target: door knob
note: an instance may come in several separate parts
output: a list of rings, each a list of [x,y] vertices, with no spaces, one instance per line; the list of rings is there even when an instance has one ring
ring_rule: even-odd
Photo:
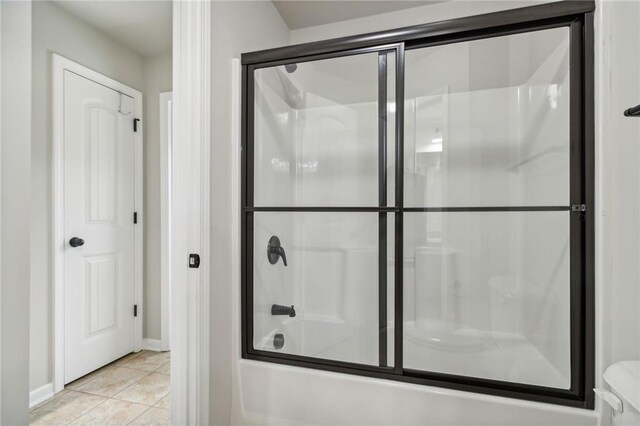
[[[70,239],[69,244],[72,247],[76,247],[83,246],[84,244],[84,240],[80,238],[76,237],[74,237]]]

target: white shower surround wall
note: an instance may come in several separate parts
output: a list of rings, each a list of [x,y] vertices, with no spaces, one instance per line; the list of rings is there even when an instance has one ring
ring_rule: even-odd
[[[570,368],[568,212],[563,212],[405,213],[404,283],[405,368],[569,389]],[[569,132],[568,29],[563,28],[407,51],[405,111],[405,205],[418,207],[567,205],[569,201]],[[254,348],[274,351],[273,336],[282,334],[286,342],[280,352],[377,366],[378,348],[378,213],[316,213],[255,212],[254,217]],[[256,71],[255,106],[255,205],[260,206],[376,206],[378,177],[377,53],[298,64],[293,74],[277,66]],[[267,262],[266,245],[272,235],[277,235],[288,254],[288,266]],[[271,315],[270,308],[273,303],[296,306],[296,318]],[[388,251],[389,289],[393,284],[394,256],[391,236]],[[393,349],[393,305],[388,306],[390,324],[389,349]],[[440,142],[434,151],[427,151],[435,135]],[[396,138],[390,137],[390,153]],[[395,109],[392,95],[389,109]]]
[[[596,425],[597,412],[523,401],[361,377],[245,360],[240,358],[239,281],[239,254],[232,265],[232,279],[236,289],[232,294],[233,325],[232,346],[232,401],[231,424],[425,424],[501,424]],[[472,4],[438,4],[421,9],[428,12],[429,17],[405,14],[399,26],[489,12],[524,5],[498,2]],[[235,63],[233,88],[235,95],[232,102],[237,117],[233,124],[233,141],[236,148],[231,152],[232,176],[232,212],[233,223],[232,240],[239,239],[239,83],[239,63]],[[385,17],[372,17],[348,23],[292,32],[292,41],[299,42],[384,28]],[[239,245],[235,244],[235,252],[239,253]],[[282,25],[274,22],[274,26]]]

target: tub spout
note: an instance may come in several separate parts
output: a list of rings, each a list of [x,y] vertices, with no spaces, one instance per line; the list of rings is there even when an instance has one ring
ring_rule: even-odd
[[[273,304],[271,308],[271,314],[274,315],[287,315],[290,317],[295,317],[296,313],[293,305],[289,307],[284,305]]]

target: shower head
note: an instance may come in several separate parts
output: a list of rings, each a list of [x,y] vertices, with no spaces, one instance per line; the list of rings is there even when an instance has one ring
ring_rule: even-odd
[[[295,63],[291,63],[289,64],[285,64],[284,66],[286,71],[291,74],[297,70],[297,64]]]

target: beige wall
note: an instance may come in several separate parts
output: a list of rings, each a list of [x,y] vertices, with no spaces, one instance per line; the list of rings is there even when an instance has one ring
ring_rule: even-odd
[[[29,296],[29,252],[30,172],[30,92],[31,58],[30,54],[31,36],[31,4],[27,2],[1,2],[0,7],[0,149],[1,213],[0,298],[1,302],[0,311],[0,425],[22,425],[28,423],[27,408],[28,404]]]
[[[145,141],[144,148],[144,241],[145,245],[144,262],[144,337],[152,339],[161,339],[161,292],[160,269],[161,217],[160,212],[161,206],[160,165],[159,112],[159,93],[171,91],[172,85],[172,61],[171,52],[144,59],[144,109],[145,119],[143,124]]]
[[[623,111],[640,103],[640,29],[637,24],[640,19],[640,2],[605,1],[598,4],[596,23],[596,121],[597,125],[596,148],[597,189],[596,200],[598,211],[597,236],[598,270],[597,287],[598,315],[603,334],[598,338],[600,350],[597,356],[600,362],[598,375],[611,364],[623,360],[640,359],[640,287],[638,283],[640,276],[638,261],[640,257],[640,172],[638,166],[640,155],[640,119],[623,117]]]
[[[159,246],[159,175],[157,129],[157,92],[171,87],[171,68],[169,55],[145,58],[93,28],[49,1],[33,1],[33,31],[32,154],[32,167],[31,263],[31,312],[30,389],[34,390],[52,381],[53,374],[52,365],[53,284],[51,278],[52,199],[51,186],[51,79],[52,53],[56,53],[143,92],[145,110],[143,119],[145,154],[145,210],[147,214],[145,226],[145,273],[145,287],[149,287],[150,291],[145,291],[144,337],[159,338],[160,322],[160,301],[158,272],[160,263]]]

